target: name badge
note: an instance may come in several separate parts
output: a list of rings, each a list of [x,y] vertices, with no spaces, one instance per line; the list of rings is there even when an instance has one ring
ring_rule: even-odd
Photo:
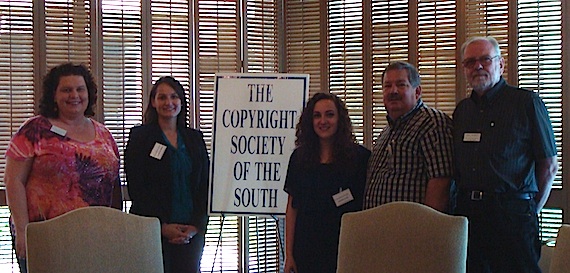
[[[50,129],[50,131],[61,136],[65,136],[67,132],[66,131],[65,129],[58,127],[54,125],[52,125]]]
[[[332,196],[335,203],[337,207],[339,207],[353,200],[354,200],[354,198],[349,188],[345,190],[342,190],[338,193]]]
[[[167,146],[156,142],[152,150],[151,151],[150,156],[159,160],[161,160],[161,159],[163,156],[167,147]]]
[[[481,138],[481,133],[464,133],[463,141],[466,142],[480,142]]]

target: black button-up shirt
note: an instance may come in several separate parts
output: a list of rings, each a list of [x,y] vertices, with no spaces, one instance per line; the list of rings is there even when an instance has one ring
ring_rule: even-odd
[[[538,192],[535,174],[535,161],[556,155],[556,146],[552,127],[547,110],[541,98],[534,92],[511,86],[502,79],[480,98],[474,91],[470,97],[461,101],[457,106],[453,116],[454,128],[453,132],[454,146],[455,180],[460,191],[480,190],[501,193],[526,192]]]

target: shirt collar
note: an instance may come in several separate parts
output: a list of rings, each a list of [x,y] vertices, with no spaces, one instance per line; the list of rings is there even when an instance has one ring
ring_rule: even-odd
[[[484,93],[482,97],[478,96],[475,91],[472,91],[471,94],[470,98],[477,103],[479,103],[483,101],[488,101],[488,102],[492,101],[492,99],[496,97],[496,96],[499,92],[506,84],[506,82],[502,76],[499,81],[490,89]]]
[[[409,111],[403,115],[394,120],[387,115],[387,119],[390,126],[396,126],[406,121],[412,117],[420,108],[424,106],[424,104],[421,98],[419,98],[415,106]]]

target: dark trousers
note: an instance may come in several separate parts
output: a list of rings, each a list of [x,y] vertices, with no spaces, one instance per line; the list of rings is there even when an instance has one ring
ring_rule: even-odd
[[[539,227],[535,201],[533,199],[525,200],[495,196],[481,200],[471,200],[468,195],[458,196],[455,214],[467,216],[469,221],[467,273],[541,273],[538,263],[540,256],[541,245],[538,231]]]
[[[204,234],[200,234],[192,238],[189,244],[180,245],[176,244],[170,244],[163,237],[162,244],[163,260],[165,273],[200,273],[200,262],[205,242]]]

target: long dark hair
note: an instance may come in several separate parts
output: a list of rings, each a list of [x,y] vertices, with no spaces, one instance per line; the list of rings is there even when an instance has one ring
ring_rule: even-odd
[[[316,93],[308,102],[302,113],[299,121],[296,126],[296,139],[295,143],[305,166],[313,166],[320,163],[320,141],[318,136],[314,130],[313,123],[313,114],[316,103],[321,100],[331,100],[335,104],[338,114],[338,118],[337,131],[333,137],[333,164],[344,164],[351,163],[355,157],[352,147],[355,145],[356,139],[352,130],[352,124],[345,105],[335,94],[321,93]]]
[[[144,114],[144,119],[143,123],[145,124],[158,123],[158,116],[156,108],[152,106],[152,102],[156,96],[158,86],[161,84],[167,84],[174,89],[176,93],[179,97],[181,101],[181,110],[177,117],[177,127],[182,128],[186,127],[187,106],[185,90],[181,83],[177,80],[170,76],[163,76],[154,83],[150,93],[150,98],[148,102],[146,110]]]
[[[66,76],[83,76],[88,92],[88,104],[84,114],[86,116],[94,116],[93,106],[96,101],[97,91],[97,87],[93,77],[88,69],[83,64],[75,65],[71,63],[65,63],[52,68],[43,79],[43,91],[39,106],[39,114],[45,117],[52,118],[58,118],[58,109],[54,99],[55,97],[55,93],[59,84],[61,77]]]

